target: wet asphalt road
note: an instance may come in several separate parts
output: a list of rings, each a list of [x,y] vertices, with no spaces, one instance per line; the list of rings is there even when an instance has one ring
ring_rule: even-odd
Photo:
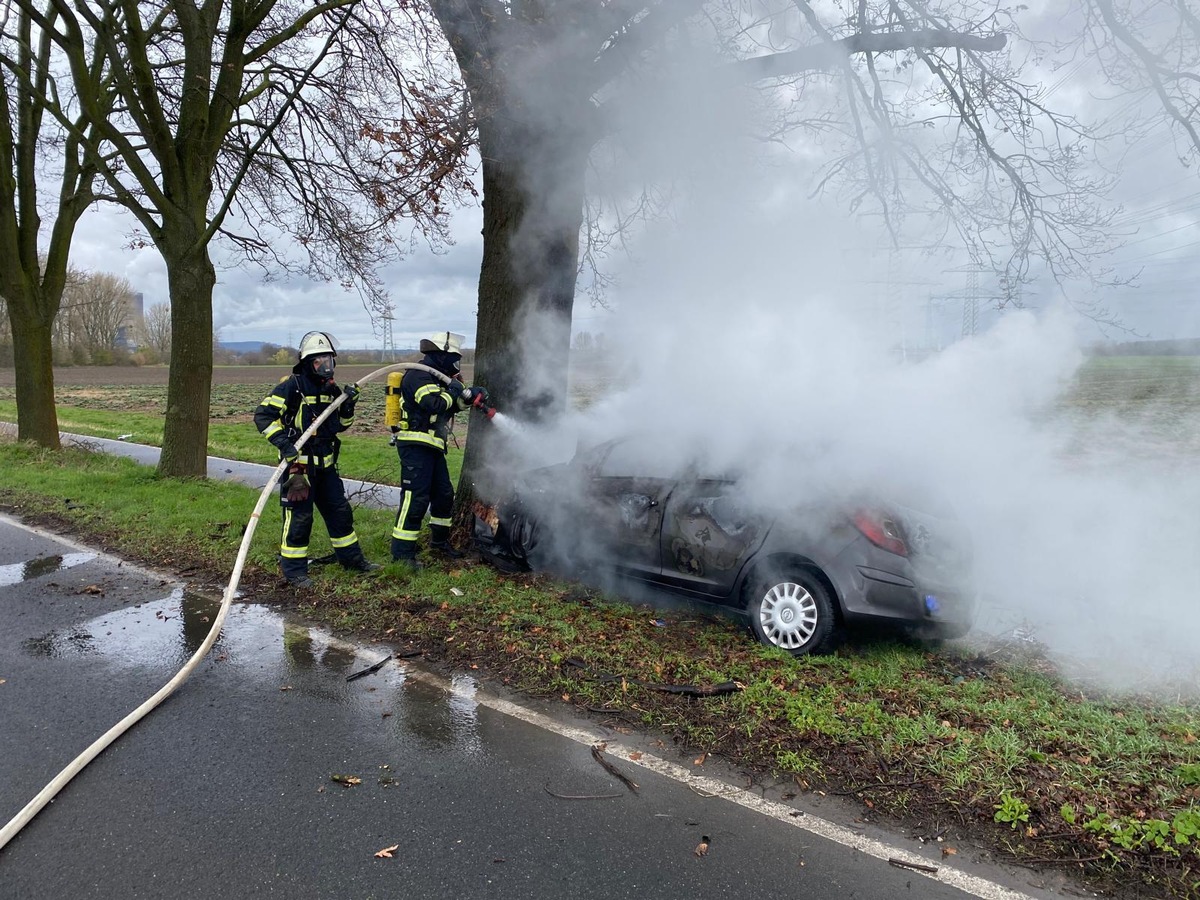
[[[346,678],[387,654],[384,646],[355,647],[259,606],[236,604],[214,649],[182,688],[86,768],[0,853],[0,898],[383,898],[670,897],[957,898],[968,894],[725,800],[703,796],[685,784],[624,762],[621,768],[642,786],[634,796],[595,762],[588,746],[498,712],[469,678],[455,676],[450,691],[406,662],[390,661],[377,673],[348,683]],[[80,751],[170,679],[203,639],[220,599],[192,596],[184,586],[0,519],[0,823],[8,820]],[[546,791],[572,795],[617,794],[611,799],[565,800]],[[361,784],[346,788],[330,779],[333,774],[360,777]],[[711,850],[701,859],[693,851],[707,834]],[[395,845],[393,859],[375,858],[375,851]]]

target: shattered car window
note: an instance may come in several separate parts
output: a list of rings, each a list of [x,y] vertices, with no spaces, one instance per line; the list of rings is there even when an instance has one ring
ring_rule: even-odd
[[[676,477],[685,466],[658,450],[648,441],[631,439],[616,442],[601,464],[598,474],[605,477],[669,478]]]
[[[649,510],[652,504],[651,498],[647,495],[636,493],[626,493],[619,496],[618,503],[622,522],[626,527],[634,529],[643,529],[647,527],[649,522]]]
[[[702,500],[692,514],[696,516],[707,516],[726,534],[732,537],[738,537],[750,526],[743,510],[728,496],[719,496]]]
[[[671,522],[670,558],[676,570],[687,575],[704,577],[713,573],[736,568],[760,533],[760,525],[747,516],[735,499],[724,494],[708,495],[701,489],[678,509]]]

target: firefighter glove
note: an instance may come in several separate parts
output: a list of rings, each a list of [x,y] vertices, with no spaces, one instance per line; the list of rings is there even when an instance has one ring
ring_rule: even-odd
[[[452,379],[446,386],[447,391],[456,402],[461,399],[466,389],[463,384],[458,380]]]
[[[310,494],[310,485],[305,473],[305,465],[301,463],[292,463],[288,470],[288,477],[283,486],[286,501],[294,503],[306,501]]]
[[[489,399],[489,395],[486,389],[482,387],[471,387],[469,390],[470,401],[471,405],[479,408],[483,408],[487,407]]]
[[[361,393],[361,389],[357,383],[350,383],[342,387],[342,392],[346,398],[344,402],[345,405],[353,405]]]

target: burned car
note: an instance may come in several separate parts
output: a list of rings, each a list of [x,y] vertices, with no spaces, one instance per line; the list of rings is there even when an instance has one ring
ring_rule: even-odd
[[[493,506],[476,506],[475,538],[482,556],[502,569],[550,571],[601,584],[614,575],[618,585],[644,584],[695,601],[718,605],[745,615],[758,640],[798,655],[828,651],[853,627],[878,624],[936,638],[960,637],[970,629],[978,603],[971,585],[971,549],[965,530],[944,508],[934,513],[877,499],[862,492],[792,498],[787,503],[751,502],[738,475],[709,476],[694,466],[661,469],[636,439],[617,439],[578,453],[570,462],[523,472],[510,494]]]

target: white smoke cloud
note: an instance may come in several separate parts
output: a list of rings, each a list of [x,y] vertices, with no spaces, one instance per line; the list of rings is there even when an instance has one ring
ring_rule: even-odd
[[[1066,307],[1005,313],[989,331],[921,359],[904,333],[920,311],[897,308],[871,281],[885,277],[872,230],[821,201],[805,199],[805,174],[782,169],[739,131],[714,118],[688,129],[686,145],[676,146],[678,197],[671,219],[647,226],[621,279],[604,332],[613,367],[609,388],[585,409],[546,430],[509,431],[513,453],[505,465],[528,466],[568,458],[576,447],[628,434],[649,434],[647,467],[698,460],[710,471],[740,470],[751,502],[778,507],[810,491],[873,488],[950,504],[973,538],[979,587],[986,601],[978,633],[1006,633],[1021,625],[1063,663],[1076,662],[1111,685],[1149,687],[1195,670],[1200,636],[1200,552],[1200,470],[1179,455],[1181,443],[1153,410],[1139,417],[1082,416],[1066,402],[1084,357],[1080,346],[1090,329]],[[660,171],[668,134],[645,133],[651,171]],[[614,175],[621,184],[633,182],[629,169]],[[637,146],[627,146],[630,165],[637,165]]]

